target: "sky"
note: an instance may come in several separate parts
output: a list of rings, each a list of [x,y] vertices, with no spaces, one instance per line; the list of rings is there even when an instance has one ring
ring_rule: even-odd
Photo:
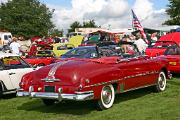
[[[109,25],[112,29],[128,28],[132,27],[132,17],[131,10],[132,8],[143,26],[152,28],[154,27],[158,27],[162,26],[162,23],[168,19],[169,19],[169,16],[165,13],[165,9],[166,9],[168,4],[169,4],[168,0],[40,0],[41,2],[45,4],[51,9],[55,9],[52,20],[56,27],[56,28],[66,30],[69,28],[70,24],[74,22],[74,21],[78,21],[82,23],[83,21],[94,20],[98,26],[100,26],[103,28],[108,28]],[[4,1],[8,1],[6,0],[0,0],[0,2]]]

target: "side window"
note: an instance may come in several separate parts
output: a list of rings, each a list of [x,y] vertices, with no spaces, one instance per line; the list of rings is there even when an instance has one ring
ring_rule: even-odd
[[[30,66],[24,61],[19,57],[15,56],[13,56],[9,57],[3,58],[3,61],[5,69],[12,69],[25,68],[29,68]]]
[[[172,47],[168,48],[165,52],[165,55],[176,55],[180,54],[179,52],[180,52],[179,48],[180,50],[180,48],[176,47]]]
[[[6,35],[4,35],[4,40],[8,40],[8,36]]]

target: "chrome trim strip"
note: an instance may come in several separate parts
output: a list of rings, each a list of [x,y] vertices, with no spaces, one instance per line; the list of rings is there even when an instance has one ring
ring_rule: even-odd
[[[130,76],[127,76],[123,78],[115,80],[113,80],[105,82],[98,83],[90,85],[84,86],[84,88],[86,88],[98,86],[106,84],[118,82],[122,80],[129,79],[127,78],[132,78],[142,76],[146,76],[147,75],[159,73],[158,71],[150,71],[152,72],[147,72],[142,74],[138,74]]]

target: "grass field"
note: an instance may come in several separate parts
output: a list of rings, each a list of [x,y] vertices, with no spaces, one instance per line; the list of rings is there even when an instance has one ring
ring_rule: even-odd
[[[121,94],[116,95],[116,99],[113,107],[107,110],[103,111],[98,111],[96,110],[92,101],[80,102],[76,102],[70,101],[57,104],[53,106],[48,107],[44,106],[40,99],[18,98],[19,97],[6,96],[0,99],[0,120],[117,120],[173,120],[180,120],[180,77],[176,76],[177,77],[170,80],[169,79],[166,91],[161,93],[154,93],[151,88],[142,89]]]

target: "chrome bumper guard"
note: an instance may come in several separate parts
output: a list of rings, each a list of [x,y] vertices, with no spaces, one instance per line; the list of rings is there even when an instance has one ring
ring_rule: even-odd
[[[56,93],[40,92],[30,92],[32,93],[27,92],[23,92],[19,91],[18,93],[17,91],[17,96],[29,96],[33,98],[37,98],[52,99],[56,99],[60,101],[63,100],[74,100],[79,101],[90,100],[94,98],[94,94],[93,91],[79,92],[74,93],[76,94],[66,94]]]

